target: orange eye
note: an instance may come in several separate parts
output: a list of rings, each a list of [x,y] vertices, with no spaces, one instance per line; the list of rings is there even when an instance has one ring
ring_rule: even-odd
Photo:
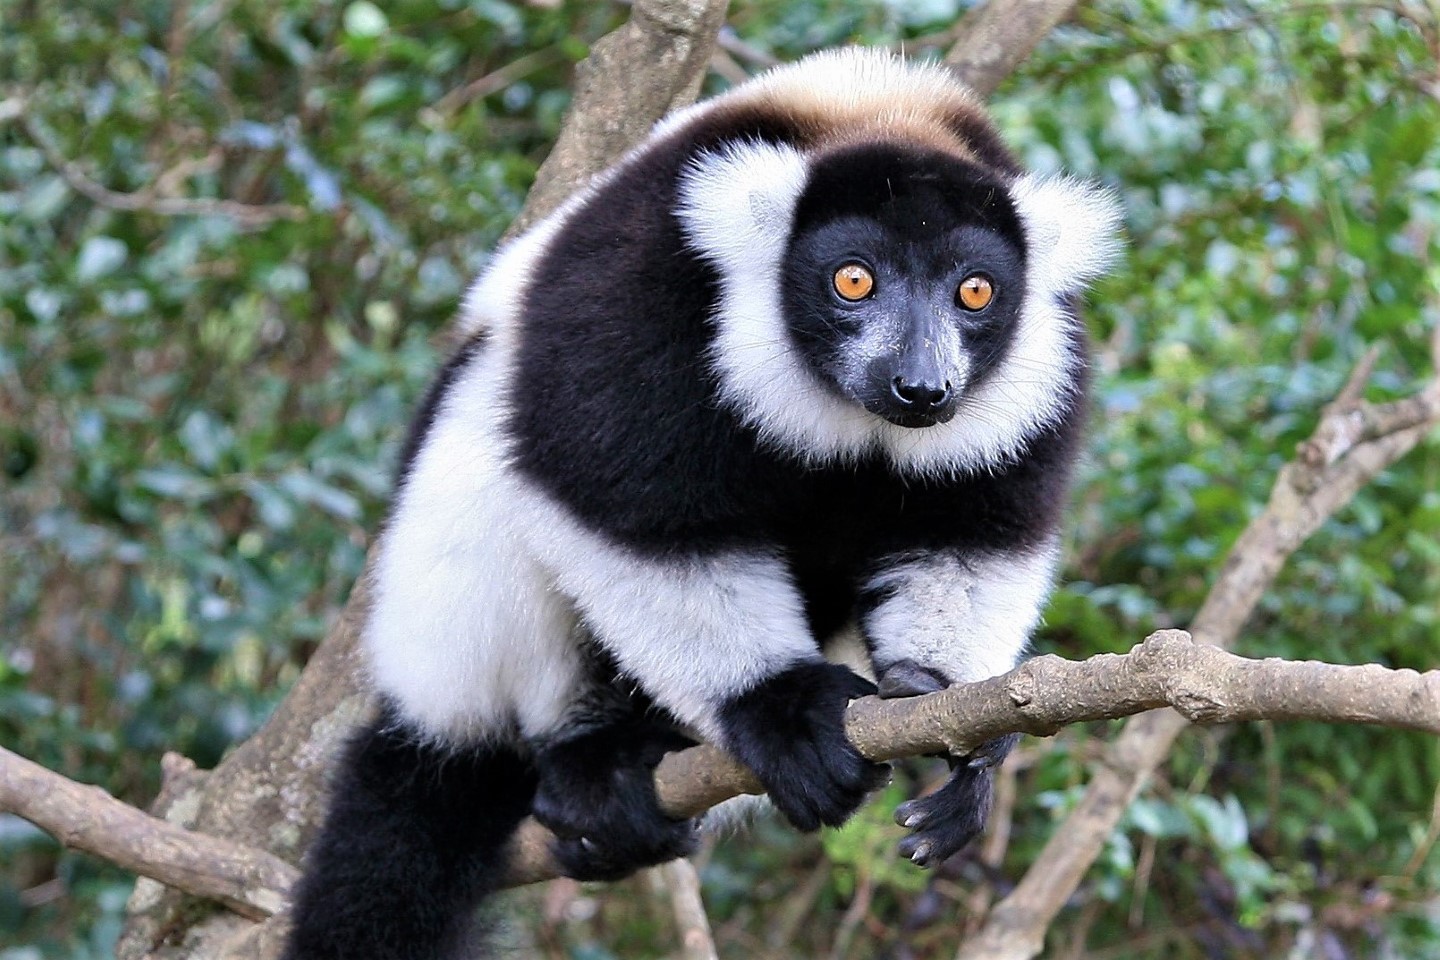
[[[956,292],[956,303],[968,311],[978,311],[983,309],[993,300],[994,290],[991,280],[982,274],[971,274],[962,280]]]
[[[833,277],[834,290],[846,301],[859,301],[869,296],[874,290],[875,278],[869,269],[857,263],[851,263],[838,268]]]

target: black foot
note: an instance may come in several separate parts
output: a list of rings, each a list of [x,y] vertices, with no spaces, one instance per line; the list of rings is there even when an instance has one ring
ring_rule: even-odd
[[[594,728],[573,739],[549,747],[538,756],[539,784],[533,807],[535,818],[557,835],[553,852],[565,875],[582,880],[616,880],[645,867],[690,855],[698,844],[698,820],[676,820],[661,812],[654,793],[653,770],[665,752],[692,744],[668,725],[643,719],[629,719]]]
[[[842,666],[814,662],[794,667],[764,682],[731,701],[720,713],[726,747],[755,773],[782,814],[798,829],[811,832],[823,825],[838,826],[850,816],[872,790],[888,781],[890,767],[865,760],[846,738],[842,721],[849,700],[876,692],[874,685]]]
[[[932,794],[901,804],[895,814],[896,823],[913,832],[898,845],[901,854],[922,867],[940,863],[959,851],[983,830],[992,806],[995,768],[1003,761],[1018,740],[1018,734],[1010,734],[987,742],[967,756],[951,760],[952,772],[944,785]]]

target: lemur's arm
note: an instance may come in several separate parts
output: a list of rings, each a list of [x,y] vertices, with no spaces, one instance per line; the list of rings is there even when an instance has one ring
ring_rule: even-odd
[[[865,585],[861,627],[870,648],[882,696],[911,696],[938,690],[952,682],[981,680],[1006,672],[1021,659],[1051,589],[1058,551],[1051,545],[1037,549],[981,553],[957,550],[897,556],[882,564]],[[895,820],[913,832],[901,842],[901,853],[922,866],[938,863],[964,847],[984,825],[992,802],[994,767],[1003,760],[1018,738],[1009,735],[989,742],[966,757],[951,759],[952,774],[938,791],[900,806]]]

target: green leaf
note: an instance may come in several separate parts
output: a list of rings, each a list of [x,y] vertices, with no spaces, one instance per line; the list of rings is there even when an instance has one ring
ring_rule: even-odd
[[[81,248],[76,261],[76,278],[83,283],[91,282],[114,273],[124,264],[128,256],[128,250],[124,242],[109,236],[99,235],[88,238]]]
[[[374,38],[384,35],[389,28],[388,21],[383,11],[369,0],[356,0],[346,7],[343,16],[343,24],[347,33],[356,38]]]

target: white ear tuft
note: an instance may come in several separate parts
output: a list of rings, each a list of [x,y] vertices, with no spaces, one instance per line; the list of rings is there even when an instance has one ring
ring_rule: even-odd
[[[1067,177],[1045,177],[1026,175],[1016,180],[1011,187],[1012,198],[1026,226],[1030,261],[1030,278],[1052,295],[1076,294],[1092,281],[1105,274],[1119,257],[1123,244],[1120,232],[1123,214],[1118,195],[1108,187]]]
[[[798,151],[782,146],[754,142],[731,145],[722,151],[699,155],[683,174],[679,214],[688,238],[697,249],[718,264],[735,271],[778,265],[789,237],[794,208],[807,179],[806,163]]]

